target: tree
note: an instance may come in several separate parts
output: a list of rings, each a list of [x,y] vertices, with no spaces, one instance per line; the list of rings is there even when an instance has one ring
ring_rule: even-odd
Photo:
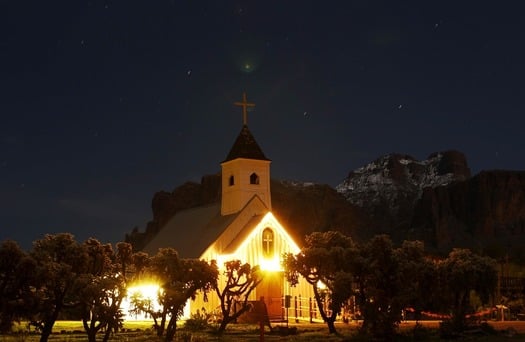
[[[289,253],[284,256],[283,263],[287,280],[294,286],[298,283],[300,275],[312,286],[319,311],[323,319],[327,324],[330,333],[336,333],[334,322],[341,311],[343,304],[353,295],[352,284],[353,277],[351,263],[357,252],[356,247],[351,238],[346,236],[339,232],[330,231],[326,232],[315,232],[305,237],[305,245],[298,254],[294,255]],[[329,304],[325,307],[326,300]]]
[[[88,336],[88,340],[92,342],[96,341],[96,335],[101,329],[105,328],[104,341],[108,340],[111,332],[122,326],[122,315],[120,306],[126,292],[126,279],[124,272],[130,260],[129,256],[130,245],[126,243],[118,243],[116,254],[110,244],[101,244],[98,240],[91,238],[84,242],[87,253],[89,257],[86,272],[82,277],[81,286],[79,290],[81,313],[84,328]],[[122,253],[125,257],[121,257]]]
[[[454,249],[447,258],[439,262],[438,266],[439,284],[441,291],[441,298],[444,305],[451,309],[451,323],[453,331],[462,331],[466,325],[466,316],[470,309],[470,297],[471,291],[475,291],[483,303],[487,303],[491,295],[495,290],[497,282],[497,265],[494,259],[480,256],[467,249]]]
[[[25,295],[29,293],[30,286],[34,272],[36,266],[33,259],[28,256],[19,246],[15,241],[7,240],[0,243],[0,332],[8,332],[12,328],[12,324],[25,316],[26,312],[24,302]]]
[[[206,299],[206,294],[216,286],[218,275],[218,271],[217,266],[214,262],[210,263],[200,260],[179,258],[178,254],[173,248],[161,248],[157,254],[152,257],[150,265],[148,269],[152,276],[157,279],[160,285],[161,289],[158,294],[158,302],[162,308],[160,312],[154,312],[151,305],[139,298],[132,298],[132,302],[138,310],[145,312],[151,315],[154,319],[155,328],[158,336],[163,336],[165,331],[165,341],[172,341],[176,332],[176,324],[183,312],[184,306],[189,299],[194,299],[198,291],[202,292]]]
[[[397,325],[401,320],[401,312],[403,308],[402,285],[399,262],[396,258],[394,249],[391,241],[389,237],[385,235],[380,235],[374,237],[366,244],[361,248],[361,256],[355,260],[355,269],[358,288],[357,302],[363,315],[363,323],[360,331],[378,338],[388,340],[393,337]]]
[[[85,274],[88,258],[85,247],[75,241],[71,234],[63,233],[54,235],[47,235],[42,239],[35,241],[31,254],[36,263],[33,299],[26,297],[26,304],[33,303],[33,311],[32,324],[41,330],[41,342],[47,341],[52,331],[53,326],[59,315],[64,308],[74,307],[79,304],[78,290],[80,285],[81,275]]]
[[[133,264],[134,268],[134,278],[137,279],[141,278],[141,277],[149,265],[150,259],[149,255],[147,253],[139,251],[133,254],[132,259]]]
[[[242,264],[240,260],[225,261],[225,269],[224,274],[226,277],[226,282],[224,287],[221,292],[217,284],[215,290],[221,302],[222,320],[218,330],[219,334],[223,332],[228,324],[235,320],[244,313],[250,309],[250,305],[248,303],[248,299],[250,294],[262,280],[262,274],[258,266],[252,267],[248,263]],[[232,310],[236,304],[240,304],[240,308],[233,313]]]
[[[420,319],[422,310],[428,310],[433,309],[432,305],[434,300],[433,296],[437,282],[437,277],[436,264],[425,255],[424,246],[423,242],[419,241],[404,241],[401,247],[395,250],[395,255],[399,263],[399,271],[402,277],[402,301],[405,308],[409,307],[414,309],[416,321]]]

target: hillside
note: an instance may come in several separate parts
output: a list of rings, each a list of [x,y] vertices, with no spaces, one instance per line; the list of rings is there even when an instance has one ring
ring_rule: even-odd
[[[397,242],[407,239],[419,239],[425,241],[427,248],[445,253],[452,247],[466,246],[499,258],[508,253],[518,260],[525,261],[525,254],[521,247],[525,241],[525,171],[484,171],[472,177],[464,155],[457,151],[445,151],[431,154],[427,159],[421,161],[407,155],[393,154],[383,156],[370,163],[350,172],[345,180],[335,188],[322,184],[271,180],[272,204],[274,213],[298,240],[314,231],[339,230],[351,236],[358,241],[363,241],[376,234],[388,233]],[[176,188],[171,192],[161,191],[155,194],[152,201],[153,218],[142,233],[137,227],[125,238],[138,249],[142,248],[177,211],[220,201],[221,186],[220,174],[203,176],[200,183],[188,182]]]

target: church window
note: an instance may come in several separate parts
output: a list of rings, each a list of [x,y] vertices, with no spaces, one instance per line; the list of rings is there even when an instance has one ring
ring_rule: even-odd
[[[259,177],[256,173],[252,173],[250,176],[250,184],[259,184]]]
[[[234,181],[234,177],[232,174],[229,178],[229,186],[233,186],[235,182]]]
[[[273,257],[274,251],[274,235],[273,231],[269,228],[265,228],[263,231],[262,236],[262,244],[263,256],[269,258]]]

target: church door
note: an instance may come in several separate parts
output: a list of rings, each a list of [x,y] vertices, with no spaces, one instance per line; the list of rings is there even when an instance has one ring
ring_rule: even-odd
[[[270,321],[280,321],[284,320],[283,296],[284,276],[284,272],[274,271],[266,271],[262,282],[256,287],[257,298],[259,299],[263,296],[266,306]]]

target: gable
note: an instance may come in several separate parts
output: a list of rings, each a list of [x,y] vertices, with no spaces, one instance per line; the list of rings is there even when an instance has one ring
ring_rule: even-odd
[[[219,240],[208,248],[201,258],[209,260],[217,260],[219,267],[223,266],[224,262],[231,260],[238,259],[243,262],[247,262],[254,266],[258,265],[264,270],[281,270],[281,258],[284,253],[297,253],[301,250],[296,243],[284,228],[270,211],[262,215],[253,216],[235,235],[233,239],[228,239],[229,243]],[[270,238],[264,235],[265,232],[272,232]],[[268,254],[269,243],[271,246],[271,253]]]

